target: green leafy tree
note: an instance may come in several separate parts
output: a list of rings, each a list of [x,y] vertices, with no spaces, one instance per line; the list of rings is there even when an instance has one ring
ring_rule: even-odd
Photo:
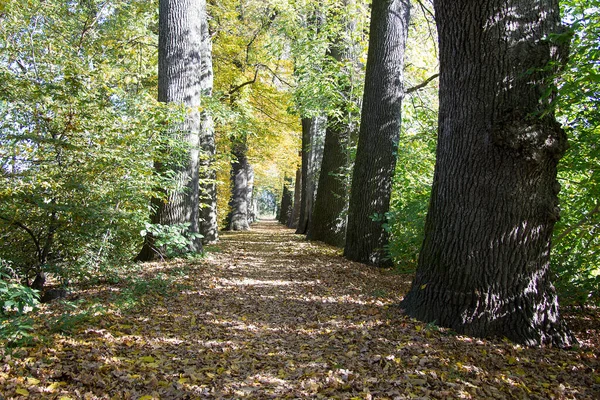
[[[598,146],[600,139],[600,111],[598,107],[600,96],[600,49],[598,45],[600,38],[600,2],[596,0],[563,0],[562,4],[564,21],[571,29],[564,34],[555,36],[555,41],[571,41],[569,61],[563,71],[559,81],[556,111],[569,136],[570,147],[559,166],[558,178],[561,185],[560,199],[562,211],[560,220],[557,224],[553,240],[552,266],[554,271],[558,276],[557,285],[562,301],[583,305],[589,302],[600,303],[600,177],[600,150]]]
[[[49,271],[58,273],[66,279],[102,271],[113,263],[122,263],[131,258],[140,241],[139,233],[148,214],[148,205],[156,177],[151,168],[158,131],[168,120],[168,111],[154,102],[156,79],[156,10],[144,1],[112,3],[98,1],[72,2],[31,0],[25,8],[19,1],[6,1],[0,13],[0,136],[0,256],[26,280]]]

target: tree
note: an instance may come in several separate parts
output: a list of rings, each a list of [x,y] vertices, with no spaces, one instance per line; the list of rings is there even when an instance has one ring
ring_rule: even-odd
[[[290,228],[296,229],[298,226],[301,201],[301,193],[302,185],[301,187],[302,177],[302,169],[299,165],[296,171],[294,188],[293,205],[292,212],[289,220],[287,226]]]
[[[232,151],[234,159],[231,165],[231,195],[229,203],[230,211],[226,220],[226,230],[243,231],[249,229],[248,214],[248,172],[250,168],[247,156],[247,151],[246,138],[243,137],[234,141]]]
[[[280,208],[278,221],[286,226],[291,216],[293,205],[293,194],[290,189],[291,179],[286,177],[284,180],[284,183],[282,191],[282,196]]]
[[[355,32],[356,24],[354,20],[355,11],[354,0],[343,0],[335,12],[340,17],[330,16],[334,23],[343,25],[342,29],[335,31],[331,46],[328,51],[329,61],[333,64],[335,88],[329,108],[322,159],[312,218],[310,220],[307,235],[308,240],[319,240],[343,248],[345,241],[349,186],[350,152],[351,136],[354,130],[354,122],[352,115],[356,107],[356,101],[353,95],[356,59],[357,58]]]
[[[200,231],[203,243],[210,243],[218,240],[217,205],[216,173],[214,165],[216,150],[214,126],[212,116],[208,110],[203,110],[200,114],[201,125],[200,130],[201,133],[199,143],[203,154],[200,158],[200,173],[203,179],[200,179],[200,186],[201,190],[200,199]],[[203,6],[203,23],[201,28],[202,44],[201,52],[202,74],[200,81],[203,99],[212,96],[213,84],[212,49],[212,45],[209,30],[208,17],[206,5]]]
[[[156,133],[168,121],[166,106],[156,103],[156,43],[152,30],[156,25],[156,9],[146,2],[134,0],[114,7],[102,1],[68,2],[54,0],[29,2],[25,8],[20,1],[2,1],[0,17],[0,173],[0,275],[7,267],[25,281],[38,274],[50,272],[65,282],[88,278],[130,260],[139,249],[140,233],[148,215],[148,207],[156,182],[152,169],[152,160],[162,140]]]
[[[323,139],[326,120],[322,117],[317,116],[310,118],[302,118],[302,154],[301,158],[302,162],[301,197],[299,219],[298,226],[295,233],[302,234],[306,234],[312,218],[314,200],[317,189],[317,178],[320,170],[323,154]]]
[[[559,165],[558,178],[561,185],[560,199],[561,217],[555,228],[552,243],[552,271],[557,274],[556,286],[562,304],[575,303],[582,306],[588,303],[600,305],[600,238],[597,233],[600,228],[600,171],[597,167],[600,163],[599,130],[600,112],[597,102],[600,97],[600,65],[597,61],[599,56],[598,44],[600,40],[600,15],[597,11],[600,6],[600,0],[565,0],[560,2],[563,12],[563,18],[572,28],[555,39],[568,41],[572,35],[568,62],[558,82],[559,94],[556,99],[557,115],[568,133],[570,147]]]
[[[542,98],[554,71],[548,68],[549,63],[565,56],[564,48],[551,41],[551,35],[561,32],[558,4],[556,0],[488,0],[481,2],[435,0],[435,6],[440,48],[440,107],[437,154],[432,192],[416,277],[403,303],[406,313],[415,318],[451,328],[458,332],[481,337],[504,337],[528,345],[551,344],[565,347],[575,341],[559,317],[557,298],[551,284],[549,271],[550,241],[554,224],[558,218],[557,162],[566,149],[566,137]]]
[[[186,224],[185,234],[190,238],[189,252],[199,252],[203,249],[200,231],[200,203],[199,148],[201,143],[207,145],[210,141],[209,137],[212,133],[212,129],[203,132],[201,128],[208,128],[210,124],[203,124],[200,109],[203,94],[209,85],[205,81],[212,78],[212,74],[208,70],[204,53],[207,49],[206,42],[207,23],[206,4],[205,0],[196,1],[188,0],[160,0],[159,5],[159,53],[158,98],[160,102],[181,104],[187,108],[182,123],[176,129],[181,132],[181,139],[189,145],[182,162],[179,156],[166,163],[156,163],[156,169],[162,173],[168,171],[176,177],[176,187],[166,194],[166,201],[156,200],[152,202],[156,208],[151,222],[160,225],[171,225]],[[147,235],[148,239],[137,259],[141,261],[151,259],[155,250],[152,241],[152,235]]]
[[[393,173],[395,166],[401,120],[400,115],[403,92],[402,84],[403,60],[408,28],[410,3],[404,0],[395,0],[391,1],[375,0],[372,5],[370,36],[361,119],[355,165],[353,171],[348,216],[347,234],[344,255],[350,259],[380,266],[392,265],[387,252],[388,234],[385,228],[385,215],[389,209]]]

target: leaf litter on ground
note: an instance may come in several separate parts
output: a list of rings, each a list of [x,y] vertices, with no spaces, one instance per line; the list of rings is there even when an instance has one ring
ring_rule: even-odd
[[[46,335],[28,347],[1,352],[0,389],[3,398],[86,399],[306,398],[337,399],[600,399],[600,372],[597,309],[580,314],[574,310],[566,314],[582,345],[576,349],[528,348],[500,340],[486,340],[457,335],[446,329],[406,318],[397,305],[410,286],[411,277],[355,263],[342,258],[338,249],[309,241],[276,223],[264,220],[247,232],[223,233],[217,249],[205,258],[144,264],[134,287],[104,284],[79,290],[80,308],[90,310],[70,326]],[[47,304],[37,318],[40,331],[64,314],[63,304]]]

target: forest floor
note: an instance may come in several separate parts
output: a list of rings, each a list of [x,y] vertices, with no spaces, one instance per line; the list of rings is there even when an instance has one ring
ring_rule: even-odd
[[[38,329],[45,332],[25,348],[0,349],[0,398],[97,399],[298,398],[355,399],[453,399],[457,398],[494,399],[600,399],[600,331],[598,311],[565,313],[582,345],[576,349],[526,348],[500,340],[478,340],[406,318],[397,305],[408,289],[411,277],[346,261],[337,249],[308,241],[274,222],[262,221],[249,232],[225,233],[205,258],[144,264],[118,283],[101,283],[77,290],[78,300],[45,304],[37,318]]]

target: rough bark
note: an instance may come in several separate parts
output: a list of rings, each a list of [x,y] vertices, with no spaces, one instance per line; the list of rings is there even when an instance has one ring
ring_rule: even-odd
[[[352,39],[355,24],[350,15],[350,11],[353,7],[353,0],[341,0],[342,5],[345,10],[343,20],[345,27],[334,40],[328,54],[334,63],[339,64],[346,70],[346,74],[338,76],[337,88],[341,94],[337,99],[329,115],[326,129],[322,161],[318,181],[318,189],[315,199],[313,213],[307,233],[307,239],[312,240],[318,240],[339,247],[344,247],[345,241],[348,203],[350,159],[349,149],[353,127],[351,112],[352,108],[352,74],[349,70],[356,61],[352,58],[356,56],[354,50],[355,44]]]
[[[340,124],[329,123],[326,130],[322,162],[318,182],[318,188],[315,198],[312,215],[308,222],[307,239],[312,240],[318,240],[336,246],[343,247],[345,240],[348,197],[348,183],[347,170],[349,166],[349,138],[350,132]]]
[[[395,167],[401,120],[401,103],[403,95],[402,79],[403,61],[409,18],[410,2],[406,0],[374,0],[372,6],[369,47],[359,137],[350,196],[347,233],[344,255],[349,259],[379,266],[392,266],[386,248],[389,238],[384,226],[385,221],[383,216],[388,212],[392,186],[392,179]]]
[[[185,105],[188,109],[184,122],[176,129],[182,132],[182,138],[189,146],[187,157],[183,162],[179,160],[156,164],[156,168],[161,172],[168,170],[175,172],[177,183],[175,192],[167,193],[167,202],[154,200],[155,212],[151,219],[154,223],[168,225],[183,223],[189,223],[188,232],[199,233],[199,196],[200,192],[199,179],[199,148],[202,124],[199,109],[201,102],[204,75],[203,62],[203,50],[205,46],[202,33],[207,30],[206,1],[178,0],[160,0],[159,5],[159,51],[158,100],[162,102],[171,102]],[[154,258],[154,250],[152,244],[152,237],[148,236],[144,247],[138,256],[137,260],[148,260]],[[188,250],[195,252],[202,251],[201,239],[195,239]]]
[[[234,160],[231,165],[231,175],[230,175],[232,191],[229,203],[230,211],[226,219],[226,230],[243,231],[249,229],[248,218],[248,178],[247,173],[249,166],[247,156],[247,147],[245,138],[234,141],[232,145],[232,153]]]
[[[291,216],[288,222],[287,227],[295,229],[299,226],[298,225],[300,214],[302,179],[302,170],[300,165],[296,171],[296,175],[294,189],[293,206]]]
[[[567,147],[565,134],[551,115],[544,113],[547,104],[542,99],[551,72],[547,63],[563,52],[545,38],[561,31],[557,0],[487,0],[479,2],[436,0],[435,4],[440,50],[440,107],[437,157],[432,193],[416,277],[403,305],[408,315],[454,329],[458,332],[481,337],[506,337],[521,344],[569,346],[574,340],[559,317],[557,298],[550,282],[549,263],[552,229],[559,215],[557,194],[560,189],[556,179],[558,161]]]
[[[312,218],[314,200],[318,185],[317,178],[320,170],[323,153],[323,145],[324,129],[326,121],[325,117],[315,117],[311,118],[302,118],[302,189],[299,221],[296,233],[301,234],[306,234],[309,226],[309,222]]]
[[[214,127],[212,117],[208,112],[203,111],[200,116],[201,120],[200,141],[200,145],[203,155],[200,160],[201,188],[201,194],[200,201],[201,211],[200,232],[203,236],[203,243],[212,243],[218,241],[217,202],[216,177],[216,172],[214,168],[214,160],[216,151]],[[202,28],[202,74],[201,78],[202,96],[207,97],[212,96],[213,82],[212,51],[212,46],[211,39],[208,27],[208,23],[203,23]],[[208,22],[208,17],[206,11],[206,7],[204,7],[204,19]]]

